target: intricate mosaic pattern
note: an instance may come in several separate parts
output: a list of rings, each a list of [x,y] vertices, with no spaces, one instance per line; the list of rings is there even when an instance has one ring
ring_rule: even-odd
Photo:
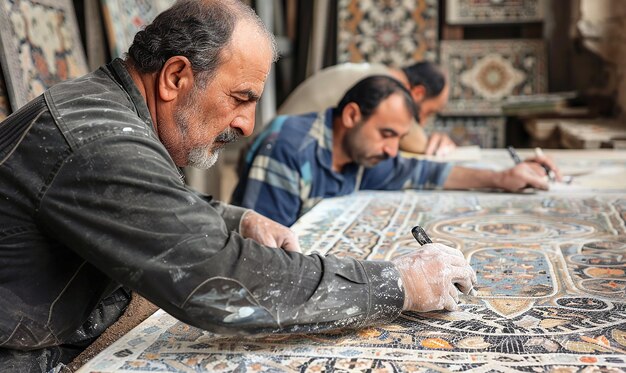
[[[451,89],[450,94],[450,101],[445,110],[445,115],[497,115],[501,113],[500,105],[504,99],[510,96],[527,95],[547,92],[547,73],[545,45],[543,41],[535,40],[502,40],[500,41],[443,41],[441,47],[441,62],[445,71],[448,71]]]
[[[109,44],[112,56],[119,57],[128,50],[134,38],[135,34],[152,21],[159,13],[173,5],[176,0],[102,0],[103,11]]]
[[[295,225],[305,247],[323,254],[347,255],[372,260],[384,260],[416,249],[418,245],[409,233],[412,225],[421,224],[433,239],[460,249],[478,271],[477,295],[462,298],[461,310],[457,312],[407,313],[390,325],[359,330],[310,335],[272,336],[261,338],[238,338],[222,337],[190,327],[161,312],[155,315],[91,362],[82,372],[210,371],[214,372],[237,371],[279,372],[348,371],[397,372],[474,371],[486,372],[539,371],[575,372],[584,368],[611,371],[626,370],[626,302],[624,273],[626,269],[626,201],[622,193],[600,197],[588,194],[562,196],[546,194],[533,196],[471,193],[379,192],[361,194],[323,201]]]
[[[71,0],[6,0],[0,3],[0,38],[2,65],[12,108],[15,110],[39,95],[46,89],[56,83],[83,75],[88,71]]]
[[[339,0],[338,7],[338,62],[376,62],[394,66],[402,66],[422,59],[436,60],[437,56],[438,24],[438,9],[437,0]]]
[[[5,84],[1,71],[0,72],[0,121],[1,121],[9,115],[11,111]]]
[[[500,23],[523,22],[534,22],[543,20],[544,14],[544,2],[541,0],[448,0],[446,3],[446,19],[448,24],[479,24]]]
[[[505,144],[505,120],[501,117],[438,117],[435,122],[434,126],[434,130],[447,133],[456,144],[464,146],[471,145],[478,145],[482,148],[502,148]]]

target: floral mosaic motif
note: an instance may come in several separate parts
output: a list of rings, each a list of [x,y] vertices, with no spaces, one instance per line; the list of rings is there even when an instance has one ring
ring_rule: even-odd
[[[582,245],[570,244],[562,245],[561,250],[566,254],[569,261],[568,268],[577,288],[590,294],[594,294],[611,299],[626,301],[626,240],[608,240],[587,242]]]
[[[46,89],[59,82],[83,75],[88,71],[78,29],[76,23],[73,6],[71,0],[8,0],[0,3],[0,42],[2,49],[2,65],[12,108],[15,110],[39,95]]]
[[[467,41],[443,41],[441,47],[441,62],[444,69],[449,74],[450,86],[450,100],[444,112],[445,115],[501,115],[500,105],[506,97],[543,93],[547,92],[547,72],[545,42],[537,40]]]
[[[454,142],[461,146],[477,145],[483,148],[501,148],[505,146],[505,119],[501,117],[474,117],[470,116],[464,117],[445,117],[439,116],[435,121],[432,131],[443,132],[447,133]]]
[[[460,81],[467,86],[472,86],[475,82],[479,82],[474,87],[478,94],[489,100],[497,100],[503,96],[508,96],[512,94],[515,87],[524,81],[526,77],[524,72],[515,68],[510,61],[505,59],[498,55],[488,55],[483,58],[478,60],[475,65],[460,74]]]
[[[555,275],[552,270],[548,259],[543,253],[531,250],[515,248],[489,248],[475,251],[470,259],[470,263],[476,270],[478,283],[475,289],[480,297],[499,296],[505,296],[542,297],[556,293],[556,285],[553,280]]]
[[[598,229],[595,224],[581,221],[562,221],[558,218],[521,214],[521,210],[519,215],[509,216],[479,214],[486,220],[480,221],[464,218],[448,220],[436,223],[433,229],[443,234],[453,236],[458,239],[470,239],[479,235],[483,241],[492,242],[502,242],[513,243],[522,240],[535,241],[541,239],[554,239],[564,235],[570,235],[570,237],[591,237]],[[599,221],[597,225],[603,223]]]
[[[438,9],[437,0],[339,0],[338,7],[338,34],[337,57],[339,63],[348,62],[373,62],[396,66],[403,66],[413,62],[425,59],[434,61],[437,57],[438,29]]]
[[[102,6],[110,49],[112,57],[120,57],[128,50],[134,38],[135,34],[155,19],[157,15],[174,4],[175,0],[102,0]]]
[[[545,5],[543,0],[447,0],[446,5],[446,21],[450,24],[481,24],[500,23],[523,22],[535,22],[543,20],[544,16],[544,7]]]
[[[621,216],[623,201],[618,194],[599,196],[593,194],[559,195],[513,195],[468,193],[390,192],[369,192],[323,201],[294,225],[293,229],[310,244],[308,252],[328,253],[351,249],[354,254],[370,260],[386,260],[418,248],[419,244],[411,237],[410,228],[417,224],[423,226],[434,241],[450,243],[461,251],[479,271],[478,295],[461,297],[460,311],[454,312],[405,313],[393,323],[383,326],[305,335],[275,335],[253,338],[220,336],[188,326],[160,311],[116,343],[82,370],[104,372],[192,371],[203,372],[252,371],[266,372],[355,371],[395,372],[402,371],[568,371],[569,367],[619,371],[626,368],[626,299],[619,291],[606,292],[600,283],[584,286],[586,279],[619,282],[618,272],[625,268],[626,225]],[[116,351],[126,356],[115,357]]]

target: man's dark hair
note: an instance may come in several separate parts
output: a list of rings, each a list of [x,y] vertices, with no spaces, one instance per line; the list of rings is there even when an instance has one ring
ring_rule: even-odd
[[[405,87],[402,83],[391,77],[382,75],[376,75],[365,78],[358,82],[348,90],[334,110],[333,115],[338,116],[349,103],[353,102],[358,105],[362,116],[362,120],[366,122],[380,104],[380,103],[393,94],[398,93],[402,95],[405,101],[405,105],[415,120],[419,122],[419,109],[412,99],[410,92]]]
[[[425,98],[430,98],[439,96],[445,87],[446,82],[446,78],[443,72],[435,63],[427,61],[422,61],[402,68],[402,70],[406,75],[411,88],[420,85],[424,86],[426,91]]]
[[[141,73],[151,73],[159,71],[167,60],[174,56],[183,56],[188,58],[195,74],[199,74],[199,84],[204,85],[210,80],[221,63],[222,51],[229,45],[236,23],[241,20],[249,20],[258,26],[260,31],[267,36],[272,45],[275,61],[277,53],[274,39],[253,10],[239,0],[230,1],[218,0],[209,1],[189,0],[179,0],[172,7],[158,15],[152,23],[136,34],[127,54],[127,58],[133,66]]]

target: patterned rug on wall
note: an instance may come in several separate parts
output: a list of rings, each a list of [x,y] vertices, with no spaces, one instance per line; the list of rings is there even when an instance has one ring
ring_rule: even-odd
[[[448,0],[446,3],[446,21],[450,24],[480,24],[501,23],[524,22],[538,22],[543,20],[545,4],[543,0]]]
[[[447,133],[456,144],[462,146],[477,145],[483,148],[501,148],[505,146],[505,140],[506,122],[503,117],[480,117],[469,116],[465,117],[437,117],[432,130]]]
[[[485,372],[575,372],[584,368],[617,371],[626,369],[626,200],[623,193],[595,195],[589,193],[564,196],[557,194],[520,195],[506,194],[405,192],[373,192],[323,201],[295,225],[303,246],[314,252],[383,261],[419,248],[409,231],[416,224],[422,225],[433,239],[461,250],[477,271],[478,282],[475,296],[463,296],[458,312],[405,313],[392,324],[353,331],[346,330],[321,334],[243,338],[223,337],[188,326],[160,311],[90,362],[80,372],[137,372],[160,371],[229,372],[233,371],[278,372],[340,372],[351,371],[396,372],[474,371]]]
[[[441,45],[441,52],[440,56],[443,69],[448,72],[450,84],[450,100],[445,110],[444,115],[501,115],[500,105],[506,97],[542,93],[547,92],[547,72],[545,43],[540,40],[482,40],[480,41],[443,41]]]
[[[337,57],[339,63],[348,62],[373,62],[382,63],[393,66],[401,66],[425,59],[435,61],[437,57],[438,39],[438,9],[437,0],[338,0],[338,26]]]
[[[0,2],[0,58],[11,106],[15,110],[39,95],[46,89],[59,82],[86,74],[88,70],[73,7],[72,0],[16,0]]]

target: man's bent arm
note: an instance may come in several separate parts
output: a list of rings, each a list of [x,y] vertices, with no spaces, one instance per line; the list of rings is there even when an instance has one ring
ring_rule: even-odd
[[[475,169],[457,166],[454,166],[450,172],[444,184],[444,189],[464,189],[497,187],[496,181],[498,177],[498,173],[496,171],[483,169]]]
[[[390,262],[363,262],[348,258],[310,256],[264,247],[229,230],[217,210],[183,185],[163,148],[139,137],[128,141],[105,139],[88,144],[69,156],[53,177],[54,181],[44,193],[37,215],[37,221],[51,238],[70,248],[113,280],[131,288],[184,322],[212,331],[228,334],[268,332],[310,332],[342,327],[356,327],[389,321],[397,317],[403,307],[404,297],[397,269]]]
[[[190,190],[190,192],[196,194],[200,198],[204,200],[210,204],[221,216],[226,224],[228,230],[233,231],[239,232],[241,220],[248,209],[242,207],[231,205],[215,199],[212,196],[204,194],[194,190]]]
[[[508,191],[518,191],[526,187],[530,187],[547,190],[549,188],[546,175],[543,172],[540,165],[529,162],[522,162],[514,167],[503,171],[497,171],[481,169],[476,169],[461,167],[457,166],[453,167],[444,184],[444,189],[461,189],[484,188],[499,188]]]

